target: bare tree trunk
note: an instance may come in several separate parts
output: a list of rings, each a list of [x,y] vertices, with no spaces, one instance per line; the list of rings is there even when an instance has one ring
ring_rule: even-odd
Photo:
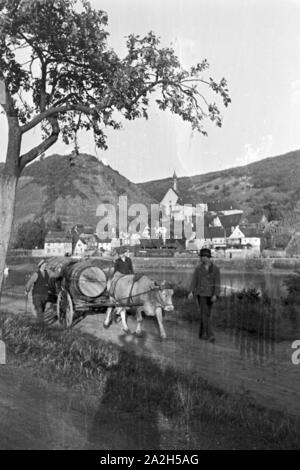
[[[2,290],[3,276],[4,267],[5,269],[6,257],[11,233],[14,214],[16,194],[16,189],[20,172],[19,167],[19,161],[21,142],[21,134],[15,116],[8,118],[9,131],[7,151],[6,162],[4,168],[0,174],[0,294]]]
[[[2,289],[3,273],[5,266],[6,260],[6,256],[10,238],[13,219],[15,203],[16,188],[17,184],[18,177],[16,174],[10,175],[5,174],[0,176],[0,224],[1,228],[0,233],[0,293]]]

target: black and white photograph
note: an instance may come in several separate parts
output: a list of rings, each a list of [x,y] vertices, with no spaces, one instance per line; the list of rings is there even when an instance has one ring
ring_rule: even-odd
[[[92,451],[98,465],[174,464],[200,465],[203,450],[300,450],[300,1],[287,0],[0,0],[0,450]]]

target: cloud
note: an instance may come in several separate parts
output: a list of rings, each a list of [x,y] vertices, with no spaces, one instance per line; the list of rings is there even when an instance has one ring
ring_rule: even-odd
[[[246,165],[270,156],[274,140],[273,136],[271,134],[267,134],[261,138],[260,144],[256,148],[252,146],[253,145],[248,143],[244,145],[244,153],[242,157],[237,157],[236,162],[240,165]]]

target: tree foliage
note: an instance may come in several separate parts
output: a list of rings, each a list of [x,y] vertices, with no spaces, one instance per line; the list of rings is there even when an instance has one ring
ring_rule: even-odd
[[[43,138],[41,143],[19,158],[20,170],[54,144],[60,135],[65,143],[73,142],[77,150],[76,134],[79,129],[92,130],[98,148],[107,149],[106,132],[107,128],[119,129],[123,118],[131,120],[141,117],[147,118],[150,97],[155,92],[153,99],[160,109],[170,111],[191,124],[192,128],[206,135],[203,120],[208,119],[220,127],[222,122],[220,111],[215,100],[217,94],[226,107],[230,102],[226,80],[216,81],[207,74],[209,66],[206,58],[188,70],[183,70],[173,48],[160,46],[160,40],[152,31],[144,37],[132,34],[127,39],[127,52],[122,59],[108,46],[107,17],[105,12],[93,9],[88,1],[66,0],[0,0],[0,79],[4,80],[7,98],[4,107],[6,114],[15,116],[22,135],[37,126],[42,126]]]
[[[64,228],[61,219],[58,217],[50,219],[46,222],[43,217],[38,220],[32,221],[28,221],[24,223],[19,225],[13,244],[13,247],[17,249],[36,249],[34,248],[43,249],[44,247],[45,237],[49,231],[62,231]]]
[[[44,242],[47,230],[43,219],[39,221],[29,221],[22,224],[18,227],[16,236],[13,245],[14,248],[21,249],[36,249],[34,248],[43,249],[44,247]]]

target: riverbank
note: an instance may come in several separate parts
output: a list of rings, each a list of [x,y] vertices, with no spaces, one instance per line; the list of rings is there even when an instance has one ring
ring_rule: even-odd
[[[214,263],[224,271],[234,271],[243,272],[247,271],[260,272],[264,271],[268,272],[273,271],[294,271],[298,269],[300,270],[300,258],[252,258],[242,259],[214,258]],[[189,256],[187,257],[182,256],[174,257],[133,257],[132,259],[134,267],[138,270],[167,270],[172,271],[188,269],[192,269],[199,263],[199,257],[195,255],[194,257]],[[10,265],[26,264],[33,265],[37,265],[41,257],[25,256],[16,255],[10,252],[7,258],[7,264]],[[102,259],[101,257],[96,259]]]
[[[248,272],[246,271],[260,272],[264,271],[268,272],[273,271],[292,271],[300,269],[300,259],[294,258],[268,258],[238,259],[218,258],[214,258],[214,262],[221,270],[225,271]],[[138,269],[143,269],[147,270],[152,269],[171,270],[190,269],[194,269],[199,262],[199,257],[192,257],[183,258],[185,257],[163,258],[145,258],[137,257],[132,259],[134,266]]]

